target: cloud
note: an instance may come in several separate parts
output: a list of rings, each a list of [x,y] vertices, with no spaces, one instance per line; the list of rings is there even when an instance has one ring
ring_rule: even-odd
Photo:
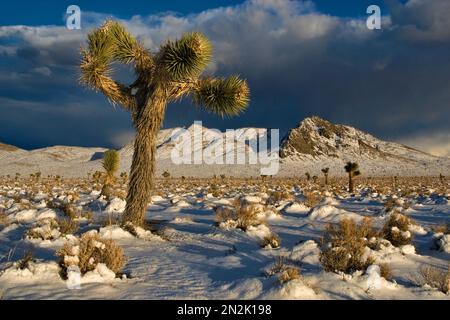
[[[398,139],[412,133],[431,134],[448,128],[450,92],[450,37],[449,0],[409,0],[405,5],[395,0],[388,1],[391,15],[383,17],[382,30],[367,30],[364,18],[344,18],[319,12],[311,1],[263,0],[249,0],[240,5],[217,8],[183,16],[172,13],[157,14],[149,16],[137,15],[121,22],[151,50],[155,51],[168,38],[177,38],[187,31],[198,30],[204,32],[214,43],[214,61],[206,72],[221,75],[237,73],[248,79],[251,90],[252,100],[249,110],[240,117],[225,121],[195,109],[187,99],[170,106],[166,116],[165,126],[183,126],[201,118],[206,126],[222,129],[244,126],[267,127],[286,129],[294,126],[306,116],[317,114],[333,121],[356,126],[383,138]],[[42,26],[38,27],[16,26],[0,27],[0,53],[4,62],[0,64],[0,96],[12,100],[36,101],[56,110],[70,110],[69,114],[58,112],[62,122],[78,106],[93,117],[85,117],[77,132],[93,126],[102,138],[102,145],[122,144],[121,134],[132,126],[122,112],[112,112],[105,97],[82,88],[77,84],[79,55],[79,49],[84,43],[87,31],[93,26],[100,24],[108,15],[104,13],[83,13],[82,30],[68,30],[63,26]],[[131,75],[126,68],[117,72],[120,79],[130,79]],[[100,115],[117,124],[114,128],[106,123],[97,122]],[[32,117],[39,112],[37,108],[28,115]],[[6,132],[0,128],[0,137]]]
[[[444,131],[442,132],[431,133],[419,134],[415,134],[412,136],[407,136],[399,139],[398,141],[404,144],[414,147],[418,149],[434,155],[439,156],[450,157],[450,131]]]
[[[49,77],[47,76],[50,76],[52,74],[51,70],[47,67],[43,66],[41,67],[37,67],[33,69],[34,72],[41,75]]]

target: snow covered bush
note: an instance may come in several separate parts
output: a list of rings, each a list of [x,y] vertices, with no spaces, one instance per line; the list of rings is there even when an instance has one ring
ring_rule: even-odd
[[[63,274],[66,274],[67,269],[71,266],[77,266],[82,274],[92,271],[96,268],[98,264],[103,264],[117,275],[122,269],[126,262],[126,259],[123,252],[123,249],[112,240],[106,240],[102,238],[95,232],[87,232],[81,236],[77,243],[66,243],[63,248],[57,252],[57,256],[60,257],[60,265],[63,269]]]
[[[380,271],[380,276],[389,281],[392,280],[392,270],[390,265],[386,263],[381,263],[380,265],[379,263]]]
[[[320,255],[320,261],[325,271],[330,272],[338,272],[351,273],[358,270],[366,270],[369,265],[373,264],[374,260],[370,255],[370,250],[367,246],[368,240],[376,235],[372,225],[372,220],[368,218],[364,218],[358,225],[353,219],[343,219],[336,225],[331,223],[327,228],[323,240],[324,247]]]
[[[296,267],[290,266],[286,266],[281,272],[278,278],[281,284],[283,284],[289,282],[293,280],[301,279],[301,277],[299,269]]]
[[[433,267],[424,267],[419,270],[419,273],[422,278],[419,282],[422,285],[426,284],[446,294],[450,292],[450,265],[448,270],[444,270]]]
[[[61,233],[58,229],[58,224],[56,220],[54,219],[43,219],[45,220],[38,221],[35,227],[29,230],[26,235],[29,238],[33,239],[50,240],[54,240],[60,237]]]
[[[225,223],[229,221],[233,221],[237,218],[236,217],[235,213],[231,208],[223,206],[219,206],[214,209],[215,213],[215,222],[218,227],[221,223]]]
[[[243,205],[238,205],[236,208],[236,216],[237,228],[239,228],[245,231],[246,230],[251,226],[256,226],[261,224],[261,222],[258,217],[258,211],[257,211],[255,206],[254,205],[242,204]]]
[[[390,216],[388,220],[385,224],[382,231],[383,238],[391,242],[391,244],[397,247],[399,246],[411,244],[413,236],[414,235],[410,232],[409,228],[413,223],[410,218],[398,212],[393,212]]]
[[[281,244],[281,240],[279,236],[276,234],[272,232],[271,234],[266,236],[261,240],[260,245],[263,248],[273,248],[271,249],[279,248]]]
[[[263,223],[258,216],[259,211],[257,209],[256,205],[246,203],[242,202],[239,199],[234,202],[234,208],[223,206],[216,207],[214,210],[215,212],[215,220],[216,224],[220,227],[230,227],[242,229],[245,232],[249,227],[253,226],[257,226]]]

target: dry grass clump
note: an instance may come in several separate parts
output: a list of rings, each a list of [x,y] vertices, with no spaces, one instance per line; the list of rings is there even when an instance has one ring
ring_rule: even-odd
[[[273,265],[265,271],[265,276],[270,277],[278,275],[278,279],[281,284],[283,284],[296,279],[301,279],[301,276],[299,268],[291,264],[287,264],[286,258],[282,256],[278,256]]]
[[[287,266],[280,274],[278,278],[279,282],[282,284],[289,282],[294,280],[301,279],[300,271],[299,268],[291,266]]]
[[[287,191],[274,191],[269,194],[269,198],[267,199],[267,203],[270,204],[274,204],[281,201],[288,200],[292,199],[292,195]]]
[[[236,216],[237,228],[241,229],[245,231],[251,226],[256,226],[261,224],[262,223],[258,218],[258,210],[257,212],[255,205],[243,204],[236,207]]]
[[[4,211],[0,209],[0,226],[5,227],[3,226],[8,226],[10,222],[8,217]]]
[[[105,264],[110,270],[117,274],[121,271],[126,262],[126,259],[123,252],[123,249],[112,240],[108,240],[102,239],[97,233],[84,233],[77,244],[66,243],[63,248],[57,251],[57,256],[60,257],[60,264],[64,272],[71,266],[78,266],[82,274],[84,274],[95,269],[98,264],[101,263]]]
[[[223,206],[219,206],[215,208],[214,207],[215,215],[215,220],[216,226],[219,226],[221,223],[226,222],[232,220],[234,221],[236,218],[235,210],[234,212],[231,208]]]
[[[68,218],[59,218],[57,219],[58,229],[62,235],[65,235],[72,234],[78,231],[79,227],[79,225],[75,220]]]
[[[54,240],[60,236],[60,232],[58,230],[58,224],[56,220],[52,219],[46,219],[38,222],[35,227],[29,230],[26,234],[27,237],[33,239],[50,240]]]
[[[234,208],[222,206],[215,208],[215,221],[218,226],[222,223],[230,222],[232,221],[236,227],[245,231],[251,226],[256,226],[262,223],[258,218],[258,211],[254,205],[248,204],[243,204],[238,200],[234,202]]]
[[[279,248],[281,244],[281,240],[279,236],[276,234],[272,232],[270,235],[264,237],[260,243],[260,246],[263,248],[273,248],[271,249]]]
[[[307,207],[312,208],[318,205],[322,200],[322,198],[320,194],[316,192],[312,192],[311,191],[307,192],[304,192],[304,198],[305,196],[304,203]]]
[[[389,281],[393,280],[392,279],[392,269],[390,265],[386,263],[381,263],[380,265],[379,263],[380,271],[380,276],[384,278]]]
[[[372,219],[365,218],[358,224],[352,219],[342,219],[338,225],[331,224],[327,227],[323,242],[326,248],[321,252],[320,261],[326,272],[339,272],[350,273],[359,270],[366,270],[375,260],[371,257],[367,257],[366,252],[366,247],[369,239],[373,237],[376,233],[372,226]]]
[[[429,266],[430,267],[423,267],[419,269],[419,273],[422,278],[419,282],[421,285],[426,284],[446,294],[450,293],[450,265],[448,270],[444,270]]]
[[[446,234],[450,234],[450,223],[442,223],[436,226],[432,227],[433,232],[438,233]]]
[[[30,262],[33,262],[34,258],[33,257],[33,251],[30,249],[26,251],[23,256],[18,262],[18,269],[23,270],[29,267]]]
[[[409,230],[409,226],[414,223],[410,218],[398,212],[393,212],[385,224],[383,228],[382,233],[383,238],[390,241],[392,245],[396,246],[396,247],[409,244],[412,242],[413,234]]]

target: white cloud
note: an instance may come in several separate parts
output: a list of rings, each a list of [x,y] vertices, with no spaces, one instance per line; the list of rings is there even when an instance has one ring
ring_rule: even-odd
[[[445,132],[428,133],[420,134],[416,134],[412,136],[405,137],[398,139],[399,142],[437,156],[441,156],[450,157],[450,131],[443,131]]]
[[[41,66],[43,67],[37,67],[33,69],[33,73],[34,72],[40,75],[47,76],[47,77],[51,75],[52,74],[51,70],[47,67],[45,66]]]

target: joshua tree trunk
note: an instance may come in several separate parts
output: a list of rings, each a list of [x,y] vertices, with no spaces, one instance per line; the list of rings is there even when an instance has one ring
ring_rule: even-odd
[[[352,172],[347,173],[349,174],[349,192],[353,192],[353,185]]]
[[[325,185],[328,185],[328,174],[325,174]]]
[[[162,94],[157,91],[153,95],[148,107],[139,108],[141,114],[139,114],[135,121],[136,133],[132,163],[130,173],[126,207],[123,217],[123,223],[130,222],[136,225],[141,225],[144,221],[146,209],[151,197],[151,192],[153,185],[153,178],[155,169],[156,147],[157,135],[163,122],[167,101]]]

